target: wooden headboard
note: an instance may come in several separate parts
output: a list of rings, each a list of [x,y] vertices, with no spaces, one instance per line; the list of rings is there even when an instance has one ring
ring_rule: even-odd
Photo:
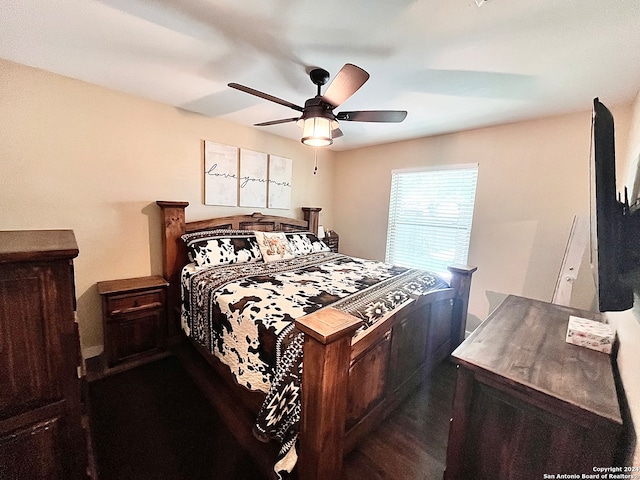
[[[163,277],[169,282],[168,293],[168,333],[170,340],[180,335],[179,309],[180,305],[180,274],[183,267],[188,263],[188,259],[185,245],[180,237],[185,233],[213,229],[255,230],[260,231],[310,231],[317,235],[320,207],[302,207],[304,220],[272,215],[264,215],[258,212],[248,215],[236,215],[189,222],[185,222],[185,210],[189,203],[176,201],[155,201],[161,210],[163,230],[162,245]]]

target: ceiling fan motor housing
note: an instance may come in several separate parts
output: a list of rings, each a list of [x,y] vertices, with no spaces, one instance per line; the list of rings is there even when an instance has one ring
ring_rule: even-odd
[[[336,118],[333,112],[333,106],[325,101],[323,99],[321,96],[317,96],[306,100],[303,112],[301,118],[302,119],[314,117],[322,117],[329,118],[334,121]]]
[[[330,77],[330,75],[328,71],[320,68],[316,68],[308,72],[312,82],[316,85],[320,86],[326,84]]]

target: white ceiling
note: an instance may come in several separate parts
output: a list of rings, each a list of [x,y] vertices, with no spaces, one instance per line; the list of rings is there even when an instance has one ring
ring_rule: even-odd
[[[307,73],[310,67],[323,67],[334,76],[345,63],[354,63],[371,73],[369,81],[337,110],[407,109],[407,119],[401,124],[340,123],[345,136],[336,140],[332,148],[342,149],[504,123],[554,114],[589,110],[596,95],[607,105],[630,103],[640,88],[640,0],[490,0],[479,8],[474,0],[315,0],[0,0],[0,57],[199,113],[248,125],[259,122],[298,116],[298,112],[227,87],[228,82],[237,82],[299,105],[316,93]],[[301,131],[294,123],[257,128],[299,140]]]

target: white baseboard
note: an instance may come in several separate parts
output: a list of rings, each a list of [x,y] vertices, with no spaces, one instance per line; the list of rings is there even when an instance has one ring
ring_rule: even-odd
[[[96,346],[89,347],[82,349],[82,355],[84,359],[95,357],[103,353],[104,349],[103,345],[100,345]]]

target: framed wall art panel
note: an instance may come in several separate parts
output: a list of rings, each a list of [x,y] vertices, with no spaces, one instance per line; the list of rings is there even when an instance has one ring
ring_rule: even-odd
[[[276,209],[291,209],[291,194],[292,188],[291,184],[292,174],[292,159],[271,155],[269,157],[269,171],[268,194],[268,207]]]
[[[204,145],[204,203],[207,205],[230,206],[238,206],[238,148],[205,140]]]
[[[246,149],[240,149],[240,159],[239,196],[240,200],[239,205],[242,207],[252,207],[265,208],[267,205],[267,154]]]

